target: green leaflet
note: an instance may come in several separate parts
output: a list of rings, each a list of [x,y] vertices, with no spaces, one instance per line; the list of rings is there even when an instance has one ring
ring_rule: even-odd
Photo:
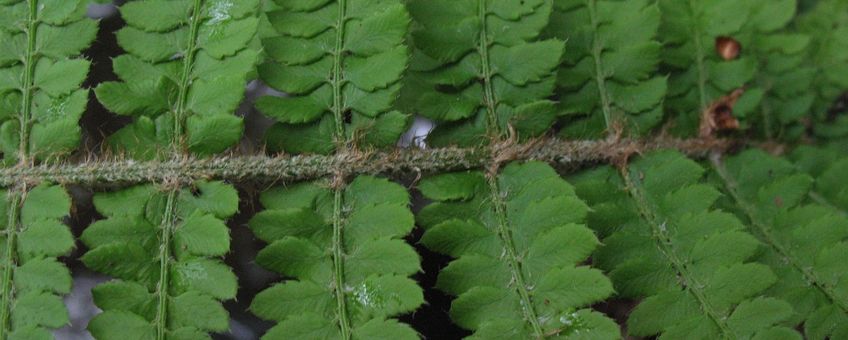
[[[742,47],[752,46],[752,36],[748,35],[746,24],[756,18],[753,8],[757,1],[719,0],[686,1],[674,0],[659,0],[662,17],[662,23],[660,27],[660,41],[665,45],[662,57],[665,67],[672,72],[669,81],[666,105],[673,121],[673,132],[679,135],[696,135],[701,115],[713,102],[746,84],[754,78],[756,67],[756,61],[744,51],[738,59],[726,61],[722,59],[716,51],[716,38],[729,37],[738,41]],[[766,1],[771,5],[774,1]]]
[[[362,0],[276,1],[281,8],[266,13],[276,33],[262,40],[269,59],[259,67],[260,78],[271,87],[287,94],[286,96],[268,96],[260,98],[257,103],[258,109],[278,122],[267,132],[266,139],[271,150],[295,153],[332,153],[341,141],[334,137],[366,147],[382,147],[394,145],[408,126],[408,116],[392,109],[401,87],[401,79],[407,67],[408,54],[405,42],[410,18],[401,0],[366,1]]]
[[[87,1],[77,0],[60,1],[54,0],[34,0],[30,1],[3,1],[0,6],[4,18],[0,22],[0,146],[6,165],[21,160],[31,164],[30,158],[41,161],[70,153],[79,145],[81,132],[78,122],[86,107],[88,90],[80,88],[88,73],[90,62],[78,56],[89,45],[97,33],[97,23],[84,17]]]
[[[569,43],[558,76],[557,85],[561,103],[560,108],[566,116],[562,136],[574,138],[599,138],[616,129],[625,128],[627,132],[636,135],[645,134],[660,123],[663,117],[663,102],[667,88],[667,78],[656,73],[660,60],[661,44],[655,40],[660,22],[660,11],[654,0],[621,1],[617,0],[556,0],[554,4],[554,11],[547,33]]]
[[[699,182],[705,169],[676,152],[664,151],[648,155],[630,164],[624,171],[623,179],[616,180],[621,186],[606,194],[597,193],[588,197],[593,209],[598,206],[605,210],[618,209],[617,218],[606,220],[595,217],[596,228],[610,234],[602,240],[604,245],[593,259],[595,264],[609,271],[617,292],[625,297],[646,298],[629,314],[628,331],[633,336],[659,336],[665,339],[769,338],[770,334],[789,333],[789,338],[801,338],[790,329],[778,325],[790,318],[793,313],[791,305],[779,299],[758,297],[778,280],[766,265],[749,262],[760,250],[761,244],[752,236],[744,232],[744,226],[732,214],[710,209],[720,194],[714,187]],[[611,168],[601,168],[579,175],[574,179],[579,192],[587,192],[615,174]],[[625,224],[620,226],[602,225],[608,222]]]
[[[848,267],[844,260],[848,255],[848,218],[844,215],[817,204],[805,204],[814,181],[809,175],[799,173],[791,163],[757,150],[750,150],[721,162],[716,159],[713,163],[717,175],[742,216],[748,220],[753,234],[770,248],[759,256],[759,261],[770,266],[780,279],[766,294],[788,301],[794,308],[796,314],[792,320],[794,324],[804,323],[804,331],[808,339],[836,339],[848,337]]]
[[[413,33],[415,49],[410,67],[412,74],[401,98],[404,106],[436,121],[440,125],[428,136],[428,144],[435,146],[455,145],[469,146],[488,141],[487,134],[494,134],[496,129],[504,133],[511,127],[524,139],[540,135],[551,127],[557,115],[555,103],[547,98],[553,94],[556,70],[562,56],[564,44],[557,40],[539,40],[540,33],[548,23],[552,6],[552,0],[502,1],[458,0],[413,0],[408,5],[416,23]]]
[[[475,331],[473,339],[528,339],[558,335],[566,338],[611,339],[620,337],[619,330],[613,321],[587,307],[613,294],[611,282],[599,271],[579,264],[585,261],[599,243],[593,232],[583,225],[588,209],[576,196],[571,185],[561,179],[554,170],[544,163],[530,162],[525,164],[513,163],[505,167],[497,179],[498,192],[494,192],[481,172],[465,172],[439,175],[422,181],[419,188],[426,197],[435,201],[418,214],[417,221],[427,230],[420,241],[432,250],[457,258],[441,271],[436,287],[458,297],[452,302],[451,317],[461,327]]]
[[[238,194],[232,186],[219,182],[196,182],[193,187],[172,191],[163,191],[152,185],[141,185],[113,192],[96,194],[94,198],[95,207],[106,219],[95,222],[82,233],[81,240],[90,249],[81,259],[88,268],[112,276],[115,280],[94,287],[93,293],[95,302],[104,312],[96,316],[88,325],[88,330],[98,339],[132,338],[141,339],[210,339],[206,332],[222,332],[228,329],[228,314],[219,301],[235,298],[237,286],[236,277],[221,259],[229,250],[229,230],[224,221],[238,211]]]
[[[828,111],[834,103],[848,88],[848,3],[840,0],[821,0],[812,10],[797,18],[797,29],[813,38],[807,52],[810,59],[806,61],[816,68],[814,86],[810,89],[815,95],[815,100],[812,105],[813,131],[816,136],[827,138],[843,137],[848,136],[848,116],[832,114]]]
[[[129,53],[113,59],[114,71],[122,81],[101,83],[95,90],[99,101],[108,109],[118,114],[133,116],[135,121],[108,138],[107,143],[113,151],[125,153],[135,159],[151,159],[176,149],[180,154],[185,150],[203,156],[221,152],[237,143],[242,133],[243,121],[233,114],[242,99],[248,75],[253,71],[258,52],[247,45],[255,38],[259,0],[141,0],[127,3],[120,8],[121,14],[128,25],[117,32],[118,43]]]
[[[2,305],[0,312],[0,337],[12,339],[53,339],[49,329],[60,328],[69,322],[68,313],[60,296],[70,293],[72,282],[70,272],[56,257],[67,255],[74,247],[74,239],[68,227],[64,225],[62,219],[70,213],[71,199],[61,186],[43,184],[33,188],[22,197],[16,192],[0,191],[5,200],[0,213],[0,218],[6,225],[6,231],[0,239],[3,245],[1,254],[3,278]]]
[[[831,207],[843,214],[848,214],[848,184],[845,180],[845,174],[848,169],[848,158],[845,154],[843,144],[824,147],[802,146],[793,151],[790,156],[800,170],[812,176],[815,180],[813,187],[809,194],[811,200],[821,205]]]
[[[292,279],[277,284],[258,294],[249,309],[261,318],[279,322],[262,338],[266,340],[299,338],[320,339],[417,338],[415,330],[391,318],[416,310],[424,301],[421,289],[409,276],[421,270],[418,255],[403,239],[414,227],[413,215],[409,210],[409,198],[404,188],[389,181],[368,176],[359,176],[343,190],[334,190],[324,187],[325,183],[311,182],[273,189],[262,194],[261,201],[266,209],[255,216],[249,224],[255,235],[270,244],[258,254],[256,261],[262,266]]]

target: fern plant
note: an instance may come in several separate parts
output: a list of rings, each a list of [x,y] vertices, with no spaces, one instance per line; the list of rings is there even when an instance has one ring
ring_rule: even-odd
[[[793,306],[783,300],[760,296],[779,279],[766,265],[750,262],[760,250],[761,243],[744,231],[743,223],[728,213],[710,209],[720,194],[714,187],[700,182],[705,170],[696,163],[675,152],[666,151],[647,155],[622,169],[619,179],[612,168],[604,168],[581,174],[574,179],[581,192],[612,181],[618,185],[611,191],[590,195],[589,202],[601,212],[618,211],[611,219],[595,218],[597,229],[606,231],[607,236],[602,241],[604,245],[594,257],[594,262],[601,268],[609,271],[617,292],[625,297],[645,299],[629,314],[627,328],[632,336],[655,336],[673,339],[695,337],[704,339],[727,338],[796,338],[797,334],[790,328],[779,325],[793,316]]]
[[[836,339],[848,336],[848,296],[845,292],[844,277],[846,270],[843,260],[848,254],[848,231],[844,228],[848,223],[846,217],[817,204],[805,204],[814,180],[806,174],[798,173],[790,162],[767,155],[760,151],[751,150],[723,161],[716,158],[713,162],[718,176],[724,184],[725,189],[733,200],[732,204],[749,223],[750,229],[770,249],[759,256],[759,261],[771,266],[780,280],[766,294],[778,297],[791,303],[795,311],[794,324],[804,322],[804,332],[808,339]]]
[[[0,0],[0,150],[3,154],[0,250],[0,339],[51,339],[51,330],[71,323],[60,297],[71,290],[71,275],[60,259],[74,248],[74,237],[64,222],[84,220],[87,194],[75,208],[63,185],[93,189],[94,222],[82,231],[83,265],[113,279],[93,288],[94,303],[102,310],[86,326],[97,339],[209,339],[229,329],[230,317],[222,304],[238,295],[238,279],[223,260],[230,252],[229,220],[239,211],[239,192],[259,192],[260,213],[242,212],[255,236],[266,243],[254,262],[282,277],[249,301],[251,313],[274,324],[262,339],[365,339],[434,337],[419,321],[442,311],[475,339],[609,338],[718,339],[848,339],[848,298],[843,260],[847,254],[848,201],[845,104],[848,18],[845,0],[239,0],[142,0],[123,2],[117,40],[125,52],[110,63],[119,80],[96,84],[96,97],[123,127],[103,139],[93,133],[79,149],[89,91],[82,87],[91,63],[80,56],[97,34],[97,22],[83,19],[87,3],[81,0]],[[256,79],[276,90],[256,101],[256,110],[274,120],[257,155],[238,155],[245,122],[234,111],[245,98],[245,84]],[[436,122],[423,150],[393,148],[416,113]],[[421,260],[409,240],[453,259],[442,268],[437,256]],[[419,286],[421,282],[452,296],[450,311]],[[383,175],[414,179],[408,189]],[[611,316],[627,315],[627,324],[617,325]],[[574,175],[572,166],[591,168]]]
[[[595,138],[603,136],[605,132],[616,133],[626,130],[637,135],[646,133],[661,122],[664,113],[662,103],[667,90],[667,77],[656,74],[662,45],[655,39],[660,23],[660,12],[656,2],[650,0],[628,1],[606,1],[586,0],[582,1],[555,1],[553,15],[548,29],[550,34],[568,42],[568,47],[556,81],[559,89],[562,113],[567,115],[560,135],[564,137],[581,138]]]

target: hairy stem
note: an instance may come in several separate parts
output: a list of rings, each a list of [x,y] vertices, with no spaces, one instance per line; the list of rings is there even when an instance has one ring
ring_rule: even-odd
[[[344,28],[346,20],[346,0],[338,0],[338,16],[336,24],[336,31],[335,48],[333,54],[333,66],[331,84],[333,91],[333,114],[336,125],[335,134],[335,140],[337,148],[342,147],[346,144],[345,137],[345,125],[343,91],[342,93],[344,83],[342,67],[344,48]]]
[[[656,208],[647,198],[642,188],[640,180],[631,178],[627,167],[622,167],[620,171],[630,195],[636,202],[640,214],[650,226],[655,245],[662,254],[672,265],[679,277],[681,283],[686,291],[694,297],[699,304],[702,311],[718,328],[724,339],[737,339],[736,335],[726,324],[726,316],[721,315],[708,301],[703,290],[704,285],[689,271],[685,262],[678,253],[671,241],[668,231],[668,222],[655,213]]]
[[[341,215],[343,204],[343,192],[337,188],[334,193],[333,231],[333,248],[332,246],[334,270],[333,275],[335,290],[334,288],[337,305],[337,313],[340,331],[342,339],[346,340],[351,338],[350,322],[347,311],[346,302],[344,277],[343,260],[344,255],[342,234],[343,224],[343,219]]]
[[[496,174],[488,174],[487,179],[490,187],[492,202],[495,209],[497,220],[496,232],[502,243],[515,286],[515,288],[520,298],[521,305],[525,318],[532,328],[535,338],[540,339],[545,338],[546,336],[532,303],[521,267],[509,227],[506,209],[506,205],[501,196],[499,186],[497,182]]]
[[[199,28],[201,21],[201,16],[202,0],[194,0],[194,6],[191,18],[189,39],[185,55],[183,59],[183,67],[176,106],[174,109],[174,133],[172,145],[174,148],[173,155],[179,155],[183,153],[183,140],[182,138],[183,124],[186,117],[186,110],[188,90],[191,82],[191,73],[193,68],[195,56],[197,48],[197,40]]]
[[[169,274],[171,258],[171,237],[176,219],[176,209],[178,190],[171,190],[168,194],[163,218],[160,225],[160,248],[159,252],[160,274],[157,290],[158,296],[158,303],[156,316],[154,322],[156,329],[156,340],[164,340],[167,338],[167,329],[168,319],[167,310],[169,294]]]
[[[487,23],[488,11],[486,5],[486,0],[478,0],[478,16],[480,20],[480,33],[478,51],[481,58],[484,95],[484,104],[486,108],[488,120],[488,129],[489,133],[494,133],[498,136],[500,136],[499,126],[497,114],[497,99],[494,93],[492,82],[492,74],[489,56],[489,39],[487,31]]]
[[[6,227],[4,231],[6,238],[6,249],[3,260],[2,293],[2,308],[0,308],[0,339],[6,340],[11,330],[9,323],[13,297],[12,285],[13,287],[13,273],[16,266],[16,256],[15,252],[16,238],[18,231],[18,221],[20,212],[20,208],[26,188],[22,187],[9,193],[9,212]]]
[[[718,156],[710,157],[714,168],[725,184],[727,190],[731,197],[742,210],[749,219],[754,233],[788,264],[802,275],[806,281],[810,283],[833,303],[845,312],[848,312],[848,301],[839,298],[837,294],[820,279],[812,269],[812,268],[801,263],[793,255],[790,250],[783,246],[771,232],[771,227],[765,222],[760,217],[756,212],[754,204],[742,198],[738,191],[738,182],[729,174]]]
[[[38,0],[29,0],[29,8],[27,28],[27,48],[24,60],[24,66],[22,102],[20,121],[20,129],[19,134],[20,138],[19,151],[19,163],[25,165],[31,165],[32,161],[29,158],[29,146],[30,124],[32,112],[32,107],[34,84],[34,73],[36,61],[36,43],[38,23],[37,19],[38,7]]]
[[[483,168],[490,164],[492,152],[489,148],[440,148],[436,149],[401,149],[392,151],[350,154],[281,156],[277,157],[250,156],[196,159],[189,157],[168,160],[141,162],[105,158],[97,161],[77,164],[45,164],[32,167],[17,167],[0,169],[0,186],[11,186],[21,182],[35,184],[45,181],[55,183],[110,187],[141,183],[162,183],[176,180],[185,183],[198,179],[217,179],[238,182],[251,181],[255,182],[298,181],[333,177],[339,169],[348,174],[385,174],[389,175],[424,174]],[[649,140],[631,139],[609,140],[565,141],[554,139],[542,139],[512,146],[509,150],[511,157],[505,160],[535,160],[544,161],[561,168],[574,168],[589,164],[613,162],[623,159],[630,155],[662,149],[674,149],[694,158],[702,158],[714,151],[726,151],[743,143],[735,140],[658,138]]]
[[[606,82],[606,72],[602,64],[601,56],[603,48],[596,33],[598,32],[600,24],[597,17],[596,0],[586,0],[586,4],[588,8],[593,30],[592,56],[595,66],[595,81],[598,88],[606,128],[608,133],[615,133],[614,128],[614,123],[612,113],[611,103],[605,82]]]

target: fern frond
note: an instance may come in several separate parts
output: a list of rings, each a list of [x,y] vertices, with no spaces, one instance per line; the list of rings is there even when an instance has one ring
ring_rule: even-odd
[[[823,0],[818,2],[814,8],[797,19],[797,26],[798,30],[812,37],[812,43],[808,51],[811,64],[816,66],[815,85],[811,89],[817,96],[812,108],[813,128],[815,135],[827,138],[843,137],[848,136],[848,115],[829,112],[831,107],[837,99],[848,91],[848,3],[840,0]]]
[[[241,138],[243,121],[233,114],[243,96],[247,75],[253,70],[258,53],[247,46],[254,38],[258,24],[258,0],[229,1],[221,0],[141,0],[127,3],[120,8],[121,15],[128,25],[117,32],[118,43],[129,53],[113,59],[113,68],[121,81],[101,83],[95,90],[99,101],[108,109],[120,115],[132,116],[135,120],[108,138],[107,143],[113,150],[125,153],[136,159],[150,159],[175,151],[182,154],[184,150],[203,156],[220,152],[234,145]]]
[[[777,326],[791,317],[793,312],[791,305],[779,299],[758,297],[778,279],[766,265],[749,262],[759,251],[761,244],[752,236],[744,232],[743,224],[731,214],[710,209],[721,194],[712,186],[700,182],[705,169],[677,152],[663,151],[650,154],[632,163],[621,171],[620,187],[608,193],[597,193],[589,200],[606,211],[618,209],[616,218],[606,219],[595,218],[596,228],[610,233],[593,260],[601,268],[609,270],[616,289],[623,297],[645,298],[631,313],[627,324],[629,334],[636,336],[654,336],[670,339],[699,338],[703,339],[768,337],[777,335],[798,336],[789,328]],[[601,168],[574,178],[583,192],[615,173],[611,168]],[[758,318],[756,322],[751,322],[753,315]],[[605,223],[624,223],[617,226]]]
[[[574,138],[601,138],[606,132],[615,133],[617,129],[626,127],[628,132],[637,135],[643,134],[659,124],[663,117],[663,102],[667,88],[667,77],[656,74],[660,58],[661,46],[656,38],[660,20],[659,8],[654,0],[640,0],[634,1],[560,0],[554,2],[554,13],[548,28],[549,34],[568,42],[563,64],[560,68],[557,83],[563,113],[567,115],[561,135]]]
[[[554,39],[540,40],[539,35],[547,24],[551,13],[552,0],[500,1],[454,0],[416,0],[409,3],[410,10],[417,24],[413,34],[416,51],[410,68],[413,72],[409,86],[405,87],[404,101],[409,108],[441,124],[428,136],[428,144],[438,146],[452,144],[466,146],[477,145],[488,140],[487,136],[498,130],[504,134],[511,125],[521,138],[527,138],[541,134],[551,126],[557,116],[555,103],[547,98],[553,94],[556,70],[562,55],[564,43]]]
[[[281,9],[268,12],[267,16],[277,35],[263,39],[263,44],[270,59],[259,67],[260,78],[273,88],[289,95],[283,97],[269,96],[260,98],[256,105],[258,109],[278,122],[266,133],[269,149],[295,153],[331,153],[345,140],[351,140],[360,145],[382,147],[394,145],[408,126],[409,116],[392,109],[401,87],[401,79],[407,67],[408,53],[405,41],[409,24],[409,15],[401,0],[375,1],[289,1],[275,0]],[[333,135],[344,136],[343,140],[335,140]]]
[[[56,257],[66,255],[74,248],[74,238],[67,226],[63,225],[63,218],[70,213],[71,199],[61,186],[43,184],[33,188],[24,195],[14,192],[0,191],[0,195],[6,199],[0,212],[0,217],[6,224],[6,231],[0,240],[4,245],[1,255],[3,275],[2,279],[2,304],[0,312],[0,337],[11,339],[53,339],[49,328],[60,328],[69,322],[68,313],[60,296],[70,292],[72,283],[70,272]]]
[[[620,338],[620,332],[614,322],[587,307],[613,294],[611,282],[599,271],[579,264],[585,261],[599,243],[594,234],[584,224],[588,208],[575,194],[571,185],[561,179],[553,169],[544,163],[532,162],[522,164],[515,162],[505,167],[493,186],[480,171],[439,175],[422,181],[419,187],[424,196],[434,201],[419,213],[418,221],[426,230],[421,242],[430,249],[456,258],[439,275],[437,288],[458,297],[452,302],[451,317],[461,327],[475,331],[473,338],[525,339],[557,336],[599,339]]]
[[[750,35],[745,34],[745,24],[752,19],[752,1],[724,0],[685,1],[675,0],[659,0],[662,17],[662,24],[660,28],[660,39],[665,49],[662,57],[665,67],[671,71],[668,88],[667,107],[674,125],[672,131],[680,135],[692,135],[696,132],[701,114],[716,100],[743,86],[754,78],[756,67],[756,61],[744,52],[738,59],[723,60],[715,50],[716,40],[722,37],[727,37],[738,41],[743,47],[751,46]]]
[[[81,131],[78,122],[86,107],[89,90],[80,88],[88,73],[90,62],[80,57],[80,53],[93,41],[97,31],[97,23],[84,17],[87,1],[79,0],[57,1],[32,0],[28,1],[5,1],[0,4],[0,78],[0,147],[7,165],[19,161],[30,163],[34,160],[43,160],[72,152],[79,144]]]
[[[263,193],[260,200],[266,209],[255,216],[248,224],[257,236],[270,244],[259,253],[256,260],[261,266],[294,279],[279,283],[258,294],[249,309],[261,318],[279,322],[262,338],[266,340],[300,338],[345,339],[385,338],[416,339],[414,329],[392,318],[415,310],[424,302],[422,290],[409,276],[421,270],[418,255],[403,239],[415,225],[407,192],[403,187],[387,180],[360,175],[343,190],[333,190],[318,182],[301,183],[287,188],[277,188]]]
[[[104,311],[89,322],[88,329],[97,339],[210,339],[208,332],[221,332],[228,329],[228,314],[219,301],[235,298],[237,286],[236,277],[220,258],[229,251],[229,230],[223,221],[237,212],[238,206],[238,194],[232,186],[219,182],[196,182],[193,187],[179,190],[163,190],[152,185],[143,185],[108,193],[95,194],[94,206],[106,219],[95,222],[82,233],[81,240],[90,249],[81,259],[88,268],[112,276],[115,280],[99,285],[93,289],[94,303]]]
[[[814,180],[808,175],[799,173],[791,163],[756,150],[751,150],[725,160],[714,159],[713,163],[717,174],[742,216],[749,221],[751,231],[770,249],[759,256],[759,261],[769,265],[780,279],[766,294],[786,300],[794,306],[796,316],[792,319],[793,325],[803,323],[807,339],[836,339],[848,336],[848,267],[844,260],[848,255],[848,218],[823,206],[805,203]]]

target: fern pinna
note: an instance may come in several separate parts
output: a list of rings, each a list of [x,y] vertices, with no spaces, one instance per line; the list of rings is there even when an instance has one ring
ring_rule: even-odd
[[[770,249],[759,256],[759,261],[772,267],[780,280],[766,293],[788,301],[794,307],[795,313],[793,324],[803,323],[806,339],[838,339],[848,337],[848,265],[843,261],[848,255],[848,218],[826,206],[807,203],[814,181],[809,175],[801,173],[788,161],[768,155],[761,151],[750,150],[724,160],[714,158],[713,163],[718,177],[732,201],[731,203],[748,222],[750,230]]]
[[[666,104],[672,117],[675,133],[683,135],[693,135],[697,130],[700,113],[708,109],[713,102],[748,83],[755,76],[756,64],[752,57],[744,53],[738,55],[728,54],[726,59],[716,52],[717,39],[741,39],[740,34],[744,32],[745,23],[751,20],[751,8],[755,1],[722,0],[692,1],[668,0],[659,0],[662,17],[660,40],[664,44],[663,59],[664,66],[672,72],[669,82]],[[750,46],[748,41],[741,41],[741,46]]]
[[[96,194],[94,200],[95,207],[106,219],[95,222],[82,233],[81,240],[90,249],[81,259],[88,268],[118,279],[97,286],[93,289],[94,303],[104,311],[89,322],[88,329],[96,339],[115,339],[125,337],[136,339],[208,339],[206,332],[223,332],[229,328],[229,316],[219,301],[235,298],[237,286],[237,278],[220,258],[229,251],[229,230],[223,221],[235,213],[238,207],[238,194],[232,186],[219,182],[196,182],[191,187],[167,192],[154,185],[142,185],[113,192]]]
[[[588,208],[576,195],[571,185],[566,182],[547,164],[536,162],[509,164],[497,177],[497,191],[491,187],[484,174],[476,171],[438,175],[422,181],[419,188],[426,197],[434,201],[418,214],[418,222],[426,230],[421,242],[430,249],[457,258],[441,271],[436,287],[456,297],[451,306],[451,317],[461,327],[475,331],[473,339],[521,339],[554,337],[596,339],[613,339],[621,337],[616,323],[586,307],[613,294],[612,284],[600,271],[581,265],[600,242],[584,223]]]
[[[449,145],[471,146],[487,140],[487,129],[491,124],[506,132],[509,125],[523,138],[540,135],[551,127],[557,115],[555,103],[547,98],[553,93],[556,69],[562,56],[564,43],[554,39],[540,40],[539,35],[548,23],[552,7],[552,0],[498,1],[456,0],[412,0],[408,5],[416,23],[413,35],[416,50],[410,69],[414,71],[404,97],[405,106],[440,124],[428,137],[428,145],[440,146]]]
[[[598,138],[608,133],[619,133],[625,129],[635,135],[644,134],[660,123],[664,115],[662,103],[667,91],[667,77],[656,74],[662,45],[656,39],[660,18],[659,8],[654,0],[621,1],[575,0],[556,0],[548,34],[568,41],[564,59],[557,80],[560,96],[560,109],[565,116],[565,124],[559,135],[574,138]]]
[[[848,44],[848,3],[841,0],[820,0],[812,10],[797,18],[796,23],[797,30],[810,36],[812,40],[810,47],[807,51],[808,63],[815,68],[814,85],[810,91],[814,94],[816,99],[812,106],[812,112],[808,115],[812,120],[812,132],[817,136],[828,138],[843,138],[848,136],[848,115],[840,114],[839,110],[835,111],[831,109],[837,99],[845,98],[845,92],[848,87]]]
[[[119,279],[94,288],[95,302],[104,312],[89,322],[88,329],[96,338],[109,339],[128,335],[148,339],[209,339],[208,333],[228,330],[228,316],[219,301],[235,298],[236,277],[220,258],[229,251],[229,230],[223,222],[238,210],[238,194],[231,185],[220,182],[195,181],[187,184],[178,172],[166,176],[166,183],[143,185],[95,196],[95,207],[107,218],[92,225],[83,233],[82,241],[91,249],[82,258],[87,267]],[[247,74],[252,72],[258,52],[250,47],[258,27],[259,1],[201,0],[144,0],[127,3],[119,9],[128,26],[117,32],[118,43],[129,53],[114,59],[115,71],[123,82],[105,82],[96,89],[97,97],[105,107],[119,114],[133,116],[136,120],[107,138],[106,142],[112,151],[137,159],[180,158],[188,154],[203,156],[223,151],[241,140],[243,122],[232,113],[243,97]]]
[[[731,214],[709,209],[721,194],[712,186],[700,182],[705,170],[696,163],[675,152],[663,151],[640,158],[622,169],[619,177],[612,168],[597,169],[579,175],[574,179],[579,193],[592,192],[585,196],[593,207],[599,207],[598,212],[618,211],[608,219],[603,216],[591,218],[597,229],[606,231],[607,236],[602,241],[604,245],[594,257],[595,264],[609,271],[617,292],[624,297],[644,299],[630,314],[627,324],[628,332],[634,336],[659,336],[666,339],[712,339],[727,338],[790,339],[799,337],[791,328],[779,326],[793,316],[793,306],[783,300],[760,296],[779,279],[766,265],[751,262],[761,249],[761,243],[744,231],[745,226]],[[606,186],[610,191],[595,191]]]
[[[278,122],[265,134],[269,150],[297,153],[330,153],[340,146],[340,138],[353,141],[364,147],[384,147],[394,145],[399,137],[408,127],[408,115],[392,109],[401,87],[401,79],[407,67],[408,53],[405,41],[409,24],[409,15],[401,0],[370,1],[356,0],[336,0],[296,1],[274,0],[280,8],[268,12],[267,17],[277,34],[263,39],[263,44],[269,59],[259,67],[259,77],[271,87],[289,94],[284,97],[266,96],[259,99],[256,105],[258,109]]]
[[[325,339],[418,338],[416,331],[392,318],[413,311],[423,303],[423,291],[409,276],[421,270],[420,261],[413,248],[402,240],[414,227],[408,194],[404,188],[387,180],[362,175],[349,182],[346,170],[340,167],[330,179],[277,188],[264,192],[260,200],[266,209],[251,220],[250,227],[258,237],[270,244],[258,254],[257,264],[294,279],[277,284],[258,294],[251,304],[251,310],[260,317],[278,322],[262,339],[314,338]],[[359,149],[392,145],[407,126],[408,117],[392,109],[408,59],[405,40],[410,19],[401,1],[318,0],[314,1],[277,1],[279,8],[266,13],[278,35],[263,39],[270,58],[259,70],[260,77],[274,88],[291,93],[290,97],[264,96],[257,104],[258,108],[279,122],[266,135],[271,148],[290,152],[335,153],[344,156],[355,156]],[[305,47],[297,50],[289,49],[291,44]]]
[[[89,90],[80,88],[88,73],[90,62],[78,56],[91,43],[97,31],[97,23],[84,18],[86,1],[7,0],[0,2],[0,110],[0,145],[5,164],[27,167],[38,161],[52,161],[75,150],[81,139],[78,122],[86,107]],[[44,183],[36,186],[30,183],[21,183],[1,193],[4,198],[0,216],[5,223],[2,238],[2,270],[0,306],[0,339],[52,339],[49,328],[57,328],[69,323],[68,314],[59,295],[69,293],[71,288],[71,273],[55,258],[69,253],[75,244],[70,230],[63,224],[63,218],[70,213],[71,199],[62,187]]]
[[[224,151],[240,140],[243,128],[242,120],[232,114],[243,99],[246,77],[253,69],[258,53],[248,46],[255,36],[258,25],[257,11],[260,4],[259,0],[175,0],[144,0],[130,2],[120,7],[120,13],[128,25],[117,32],[118,43],[129,53],[113,59],[113,67],[121,82],[103,82],[96,89],[97,98],[106,108],[115,113],[133,117],[134,121],[109,137],[106,142],[114,152],[126,154],[135,159],[149,159],[171,153],[189,151],[193,154],[204,156]]]
[[[390,317],[414,311],[423,303],[423,293],[416,283],[407,277],[421,270],[418,257],[413,248],[400,239],[412,230],[414,223],[406,190],[400,185],[369,176],[359,176],[337,196],[327,183],[311,182],[283,188],[277,188],[263,193],[261,201],[266,210],[257,214],[249,224],[257,237],[271,244],[258,253],[257,261],[261,266],[295,279],[280,283],[258,294],[250,309],[262,318],[280,322],[265,335],[264,339],[310,338],[321,339],[417,338],[415,331]]]

